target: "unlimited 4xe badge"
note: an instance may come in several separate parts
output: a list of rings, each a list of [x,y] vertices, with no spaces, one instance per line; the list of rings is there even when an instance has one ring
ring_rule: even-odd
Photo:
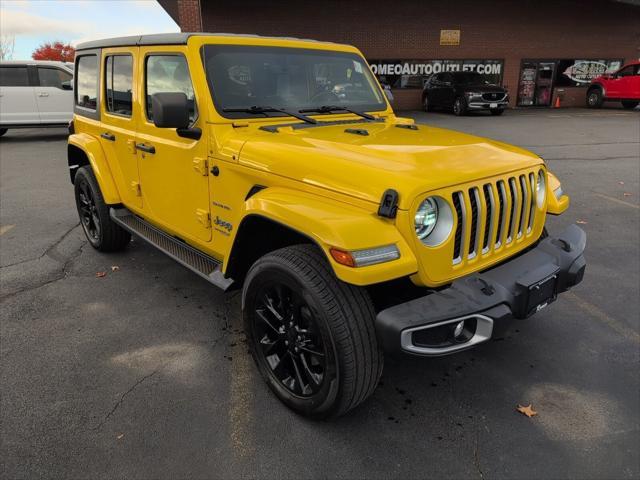
[[[228,222],[221,219],[220,217],[216,216],[214,220],[214,224],[226,230],[227,232],[231,232],[232,228],[233,228],[232,224]]]

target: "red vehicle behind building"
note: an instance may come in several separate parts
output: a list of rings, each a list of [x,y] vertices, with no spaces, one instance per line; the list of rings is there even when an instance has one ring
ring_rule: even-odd
[[[587,106],[591,108],[600,108],[605,101],[620,101],[625,109],[634,109],[640,102],[640,61],[635,61],[627,64],[617,71],[611,74],[605,74],[592,80],[591,85],[588,89],[586,99]]]

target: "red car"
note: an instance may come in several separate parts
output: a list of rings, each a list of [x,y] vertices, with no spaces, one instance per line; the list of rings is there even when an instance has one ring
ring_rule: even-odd
[[[617,71],[611,74],[605,74],[592,80],[591,84],[588,89],[586,99],[587,107],[594,108],[600,108],[605,101],[620,101],[625,109],[634,109],[640,102],[640,61],[634,61],[627,64]]]

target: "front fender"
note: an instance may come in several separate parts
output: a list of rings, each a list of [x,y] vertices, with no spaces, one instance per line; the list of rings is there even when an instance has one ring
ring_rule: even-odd
[[[92,136],[85,133],[72,134],[68,138],[68,144],[79,148],[86,156],[100,187],[102,195],[106,204],[116,204],[121,203],[121,198],[115,183],[105,155],[99,140]]]
[[[259,192],[246,201],[244,215],[259,215],[286,226],[310,238],[323,250],[337,277],[345,282],[356,285],[369,285],[411,275],[417,271],[417,262],[413,253],[392,220],[381,218],[374,214],[341,202],[299,191],[282,188],[269,188]],[[375,265],[351,268],[335,262],[329,252],[329,247],[336,247],[343,250],[356,250],[382,246],[395,244],[401,254],[399,259]]]

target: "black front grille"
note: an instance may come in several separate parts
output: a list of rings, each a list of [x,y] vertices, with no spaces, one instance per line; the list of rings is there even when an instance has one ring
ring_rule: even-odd
[[[512,245],[524,235],[530,234],[534,225],[536,214],[535,189],[537,173],[528,172],[457,191],[452,194],[452,204],[457,217],[454,223],[454,247],[452,263],[456,265],[498,249]]]
[[[457,226],[455,234],[454,252],[453,257],[455,259],[461,258],[460,257],[463,229],[463,214],[461,200],[461,196],[460,192],[456,192],[453,196],[453,201],[457,216]]]
[[[469,198],[471,206],[472,221],[471,226],[469,247],[468,250],[468,254],[471,255],[475,253],[478,221],[478,206],[476,196],[476,188],[469,189]]]
[[[494,101],[501,100],[504,98],[505,94],[501,92],[492,92],[488,93],[484,93],[482,96],[483,99],[489,101]]]

